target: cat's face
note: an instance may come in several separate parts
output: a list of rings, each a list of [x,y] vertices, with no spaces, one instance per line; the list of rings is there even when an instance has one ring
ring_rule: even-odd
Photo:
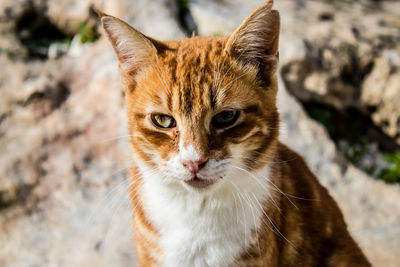
[[[276,105],[277,80],[274,73],[277,62],[277,46],[279,30],[279,15],[266,4],[252,14],[230,38],[195,37],[178,41],[160,42],[144,36],[117,19],[103,15],[103,24],[120,60],[120,67],[124,82],[129,120],[131,139],[136,160],[142,171],[150,172],[169,184],[178,184],[189,190],[205,191],[219,184],[228,183],[231,175],[244,175],[268,164],[270,152],[277,139],[278,131],[278,116]]]

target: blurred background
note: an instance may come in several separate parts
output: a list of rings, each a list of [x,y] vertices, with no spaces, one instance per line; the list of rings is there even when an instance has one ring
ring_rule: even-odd
[[[136,266],[127,183],[131,162],[122,89],[117,67],[117,61],[93,11],[94,7],[125,20],[145,34],[163,40],[184,38],[194,32],[199,35],[228,36],[251,11],[264,1],[256,0],[51,0],[0,0],[0,266]],[[278,101],[282,121],[281,139],[305,157],[310,166],[340,205],[351,232],[375,266],[400,266],[400,5],[400,1],[345,0],[339,1],[275,0],[275,8],[281,12],[282,27],[280,42],[279,94]]]

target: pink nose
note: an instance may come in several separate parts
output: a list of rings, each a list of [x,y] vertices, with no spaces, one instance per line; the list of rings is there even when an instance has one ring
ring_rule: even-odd
[[[200,159],[202,160],[194,161],[182,161],[182,163],[191,173],[196,174],[200,171],[199,170],[203,168],[206,164],[208,160],[209,159]]]

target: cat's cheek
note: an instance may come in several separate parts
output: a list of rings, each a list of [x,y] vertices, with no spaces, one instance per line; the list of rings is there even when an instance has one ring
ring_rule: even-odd
[[[155,148],[158,150],[159,156],[161,161],[166,162],[170,161],[172,159],[170,158],[175,158],[177,153],[175,150],[175,146],[169,143],[162,145],[162,148]],[[174,160],[173,162],[175,162]]]
[[[246,151],[245,144],[243,143],[237,144],[233,144],[228,145],[228,150],[232,156],[231,157],[232,161],[231,165],[234,166],[243,166],[244,158],[243,158],[246,154],[247,149]]]
[[[227,177],[228,171],[231,165],[232,160],[228,158],[227,159],[217,160],[213,159],[209,160],[205,168],[200,171],[199,174],[206,179],[215,180],[221,180]]]
[[[176,145],[174,141],[174,133],[167,131],[160,131],[151,129],[153,126],[142,123],[142,124],[137,126],[135,130],[136,134],[142,137],[139,142],[145,142],[148,148],[145,150],[147,151],[151,150],[156,152],[160,160],[167,161],[173,154],[177,154],[177,149]]]

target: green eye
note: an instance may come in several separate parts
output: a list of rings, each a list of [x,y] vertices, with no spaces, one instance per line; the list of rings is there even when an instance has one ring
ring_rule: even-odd
[[[240,112],[239,110],[227,110],[219,113],[212,118],[211,123],[213,127],[219,129],[226,128],[234,124],[237,120],[239,118]]]
[[[173,117],[169,116],[170,115],[156,114],[152,114],[151,117],[151,119],[154,125],[160,128],[171,128],[175,127],[176,123]]]

